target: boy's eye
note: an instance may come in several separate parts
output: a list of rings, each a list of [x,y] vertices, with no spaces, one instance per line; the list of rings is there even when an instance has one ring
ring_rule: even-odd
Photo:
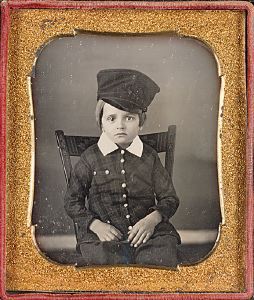
[[[107,121],[113,121],[114,119],[114,117],[112,116],[108,116],[107,119]]]
[[[126,120],[131,121],[129,120],[134,120],[136,118],[133,116],[128,116],[127,115]]]

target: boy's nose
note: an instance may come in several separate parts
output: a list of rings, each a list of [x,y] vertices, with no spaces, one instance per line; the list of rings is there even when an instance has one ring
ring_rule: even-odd
[[[125,126],[124,120],[119,120],[119,122],[117,124],[117,128],[120,129],[124,128]]]

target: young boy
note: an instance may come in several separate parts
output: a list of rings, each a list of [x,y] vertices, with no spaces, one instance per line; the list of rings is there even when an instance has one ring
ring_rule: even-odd
[[[169,174],[163,167],[157,154],[150,146],[143,144],[138,135],[145,121],[147,108],[160,89],[154,81],[144,74],[135,70],[123,69],[107,69],[99,72],[97,76],[98,88],[96,115],[97,122],[102,131],[99,141],[82,153],[79,161],[73,169],[65,198],[65,208],[68,214],[78,226],[77,235],[78,246],[82,255],[82,265],[131,264],[151,265],[177,267],[177,243],[180,243],[180,237],[168,220],[175,212],[179,203]]]

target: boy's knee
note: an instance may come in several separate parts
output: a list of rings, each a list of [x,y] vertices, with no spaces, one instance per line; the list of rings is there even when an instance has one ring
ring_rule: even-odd
[[[135,264],[136,264],[144,266],[158,266],[176,268],[178,263],[177,260],[177,255],[172,255],[168,257],[154,257],[143,255],[138,255],[135,260]]]
[[[80,264],[87,265],[85,266],[94,265],[104,265],[108,264],[108,255],[103,249],[102,243],[99,241],[95,241],[97,242],[92,242],[84,243],[80,245],[80,249],[82,256],[82,257],[80,260]]]
[[[177,254],[177,241],[175,237],[169,236],[159,236],[150,240],[146,243],[142,245],[137,249],[135,257],[135,263],[142,265],[149,265],[169,267],[176,268],[178,263]]]
[[[97,241],[93,242],[85,243],[80,246],[82,257],[80,261],[82,261],[83,265],[110,265],[123,264],[127,264],[132,262],[132,256],[129,250],[121,243],[112,241],[110,242],[103,242]]]

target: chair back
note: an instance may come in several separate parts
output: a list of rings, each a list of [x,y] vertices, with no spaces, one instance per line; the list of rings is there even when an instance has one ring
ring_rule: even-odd
[[[63,166],[66,182],[68,183],[72,169],[71,156],[80,156],[82,152],[92,145],[98,142],[99,137],[85,136],[79,136],[67,135],[61,130],[57,130],[55,131],[57,143],[59,150]],[[170,125],[167,132],[163,132],[140,135],[141,140],[145,143],[152,147],[158,153],[165,152],[165,167],[171,176],[173,172],[174,154],[175,145],[176,129],[176,125]]]

